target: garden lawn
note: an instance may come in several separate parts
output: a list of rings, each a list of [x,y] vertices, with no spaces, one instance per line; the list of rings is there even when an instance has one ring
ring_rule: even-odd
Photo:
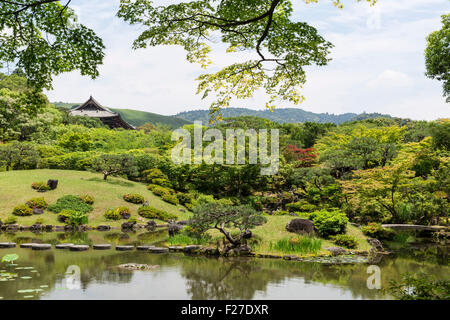
[[[42,197],[50,204],[55,203],[58,198],[69,194],[73,195],[90,194],[95,198],[94,209],[89,215],[89,225],[94,226],[102,224],[114,226],[119,226],[126,220],[110,221],[104,218],[105,209],[126,206],[130,208],[133,216],[143,222],[147,220],[137,214],[138,205],[125,202],[122,197],[128,193],[137,193],[143,195],[150,205],[156,208],[178,216],[178,220],[186,220],[190,214],[187,210],[183,213],[179,209],[183,206],[177,206],[167,203],[146,189],[146,185],[120,178],[110,177],[105,182],[100,174],[83,171],[51,170],[41,170],[0,172],[0,220],[4,221],[7,217],[12,215],[13,208],[18,205],[24,204],[29,200],[36,197]],[[63,225],[57,221],[57,214],[45,210],[44,215],[35,215],[27,217],[17,217],[19,225],[32,225],[39,218],[44,219],[44,224]],[[32,182],[45,182],[50,179],[56,179],[60,181],[56,190],[40,193],[31,188]]]

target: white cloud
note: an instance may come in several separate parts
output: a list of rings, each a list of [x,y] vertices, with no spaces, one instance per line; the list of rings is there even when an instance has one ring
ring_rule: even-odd
[[[425,78],[423,53],[426,44],[425,37],[432,31],[440,28],[440,15],[450,11],[449,0],[378,0],[377,9],[369,9],[367,4],[348,1],[343,10],[335,9],[328,0],[306,6],[295,0],[295,20],[305,21],[317,27],[320,33],[335,45],[332,54],[333,60],[328,66],[307,68],[308,81],[303,91],[307,101],[299,107],[316,112],[342,113],[347,112],[372,112],[391,113],[397,116],[431,119],[450,115],[449,109],[442,95],[441,83]],[[182,49],[175,47],[161,47],[135,51],[131,49],[132,42],[143,29],[131,26],[114,17],[119,1],[81,0],[76,3],[81,22],[91,27],[104,39],[107,48],[105,62],[100,68],[101,76],[95,82],[74,72],[57,77],[54,83],[54,90],[48,93],[51,101],[82,102],[92,94],[103,104],[110,107],[129,108],[164,114],[173,114],[183,111],[208,107],[208,102],[195,95],[196,87],[195,79],[204,71],[199,67],[188,63]],[[235,56],[224,53],[223,44],[217,44],[214,53],[215,64],[213,70],[232,62]],[[234,106],[263,109],[267,97],[259,92],[253,99],[233,102]],[[379,17],[379,27],[375,27],[366,21],[376,12]],[[281,102],[279,107],[294,107],[286,102]]]

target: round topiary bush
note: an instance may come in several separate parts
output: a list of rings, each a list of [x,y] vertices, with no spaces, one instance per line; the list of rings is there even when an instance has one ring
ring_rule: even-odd
[[[84,195],[80,195],[79,198],[85,203],[90,205],[94,204],[95,199],[94,198],[94,197],[88,194],[82,194]]]
[[[26,205],[19,205],[14,208],[12,214],[18,216],[29,216],[33,215],[33,210],[29,207]]]
[[[131,203],[138,204],[142,204],[145,202],[145,198],[141,195],[137,194],[125,194],[123,197],[124,200]]]
[[[176,205],[180,204],[179,203],[177,196],[176,196],[172,194],[163,194],[161,197],[163,200],[169,203]]]
[[[124,206],[123,206],[116,208],[117,213],[118,212],[122,219],[129,219],[131,215],[131,212],[129,208]]]
[[[176,221],[177,217],[177,216],[168,213],[162,210],[157,209],[149,206],[144,206],[140,208],[139,207],[138,214],[145,218],[150,219],[156,219],[164,221],[167,221],[171,219]]]
[[[26,202],[26,204],[29,208],[33,209],[35,208],[44,210],[48,207],[48,203],[46,202],[44,198],[33,198]]]
[[[310,214],[309,219],[312,220],[317,231],[320,236],[326,238],[339,234],[345,233],[347,225],[349,221],[345,213],[337,210],[333,211],[322,210],[320,211],[316,211]]]
[[[42,182],[33,182],[31,188],[39,192],[45,192],[50,190],[51,188],[46,184],[48,183]]]
[[[121,216],[117,209],[107,209],[105,213],[105,218],[108,220],[120,220],[121,218]]]
[[[333,237],[333,241],[336,245],[344,247],[351,249],[356,249],[358,244],[356,238],[350,235],[342,234],[340,234]]]

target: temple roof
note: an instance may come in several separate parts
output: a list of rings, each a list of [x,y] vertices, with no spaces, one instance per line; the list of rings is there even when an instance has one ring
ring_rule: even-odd
[[[83,104],[71,110],[69,113],[70,116],[85,116],[93,118],[98,118],[101,120],[111,128],[122,128],[130,130],[134,130],[135,128],[122,119],[119,113],[114,112],[98,103],[91,95],[89,99]]]

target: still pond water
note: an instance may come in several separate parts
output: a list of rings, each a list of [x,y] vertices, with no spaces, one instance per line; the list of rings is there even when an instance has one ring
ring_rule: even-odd
[[[382,290],[370,290],[367,286],[367,269],[369,264],[365,263],[333,265],[314,262],[294,262],[268,259],[192,257],[173,253],[160,255],[134,251],[130,252],[119,252],[114,250],[100,251],[72,252],[65,250],[34,251],[17,247],[13,249],[0,249],[0,257],[9,254],[16,254],[20,257],[12,265],[0,264],[0,299],[140,299],[390,299]],[[386,287],[391,279],[399,279],[401,274],[406,273],[426,272],[442,279],[450,279],[449,255],[449,246],[422,245],[397,250],[392,254],[384,257],[376,264],[380,267],[382,288]],[[75,233],[50,233],[36,234],[30,233],[0,234],[0,242],[27,243],[31,242],[52,243],[96,244],[101,243],[122,244],[159,244],[167,238],[166,232],[147,232],[131,234],[124,234],[118,231],[105,232]],[[150,271],[130,271],[117,269],[115,266],[127,263],[138,263],[160,266]],[[73,282],[74,277],[66,274],[72,265],[80,270],[80,282]]]

